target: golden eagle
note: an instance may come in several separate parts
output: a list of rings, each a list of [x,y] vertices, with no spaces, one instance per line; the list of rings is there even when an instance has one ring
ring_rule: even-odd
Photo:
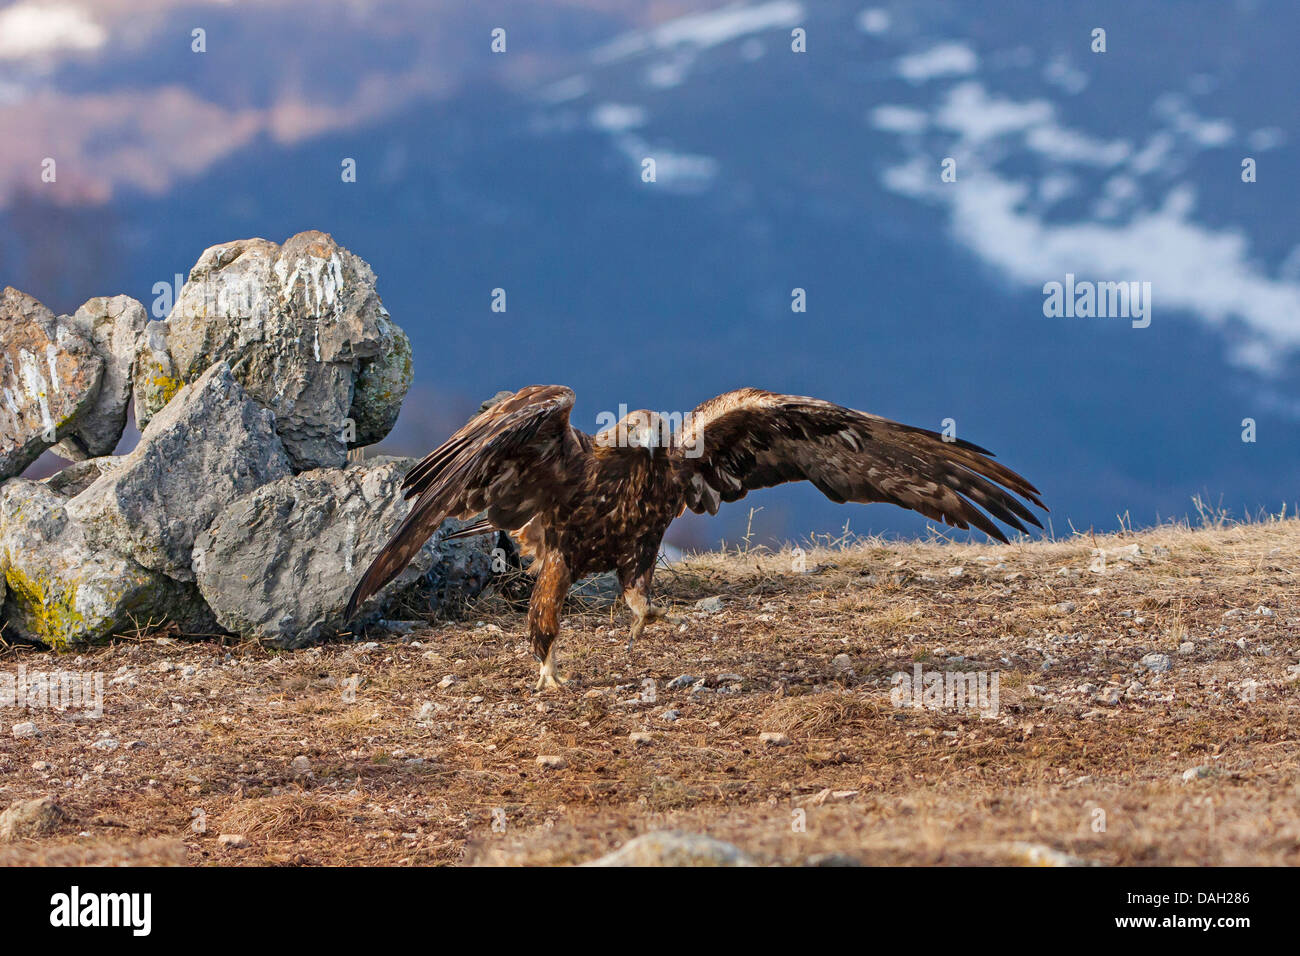
[[[527,617],[531,647],[541,665],[538,690],[557,685],[554,651],[562,605],[572,582],[587,574],[615,571],[634,619],[630,635],[634,641],[647,622],[667,617],[666,610],[651,603],[650,589],[662,538],[671,522],[686,510],[710,513],[756,489],[807,479],[834,502],[890,502],[962,529],[973,526],[1004,543],[1008,540],[989,515],[1024,533],[1024,522],[1042,525],[1007,488],[1045,510],[1036,488],[976,445],[817,399],[745,388],[710,399],[679,420],[646,410],[632,412],[596,435],[584,434],[569,423],[575,392],[564,386],[528,386],[481,412],[404,476],[404,497],[417,499],[400,527],[374,560],[351,596],[346,613],[351,620],[360,604],[399,574],[446,517],[487,516],[455,536],[503,530],[513,533],[533,562],[536,579]]]

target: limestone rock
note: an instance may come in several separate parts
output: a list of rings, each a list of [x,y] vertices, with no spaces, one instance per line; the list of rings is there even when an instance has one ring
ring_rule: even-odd
[[[0,843],[23,839],[47,836],[54,832],[66,818],[66,814],[54,800],[48,796],[13,803],[0,814]]]
[[[676,831],[655,831],[633,839],[618,850],[583,865],[599,867],[665,867],[688,866],[700,867],[723,866],[747,867],[757,865],[750,857],[734,845],[701,835]]]
[[[44,479],[42,483],[51,490],[67,498],[75,497],[104,475],[116,469],[123,462],[123,457],[105,456],[73,462],[58,472]]]
[[[377,324],[382,336],[378,354],[373,358],[360,360],[349,417],[354,425],[354,434],[348,437],[348,445],[353,447],[375,444],[387,436],[396,423],[402,402],[413,378],[412,350],[409,339],[403,330],[390,320],[388,313],[380,305],[381,317]]]
[[[317,469],[275,481],[231,503],[196,541],[193,562],[201,592],[224,627],[279,647],[299,647],[346,627],[341,617],[350,594],[368,565],[408,513],[411,504],[400,496],[401,479],[416,460],[380,457],[341,469]],[[491,579],[490,534],[443,544],[444,531],[463,526],[452,520],[422,548],[408,569],[362,608],[361,620],[376,614],[401,595],[434,579],[442,584],[441,600],[451,600],[453,588],[462,599]]]
[[[74,431],[78,417],[94,402],[104,371],[104,363],[88,340],[64,317],[57,318],[36,299],[8,286],[0,294],[0,480],[19,474],[43,452]]]
[[[104,371],[94,400],[77,418],[74,428],[54,449],[56,454],[73,461],[109,455],[115,450],[124,430],[133,387],[133,371],[138,339],[149,320],[142,304],[128,296],[95,297],[82,305],[71,318],[71,323],[92,345],[104,363]]]
[[[68,505],[68,513],[83,525],[90,546],[129,557],[146,569],[163,572],[178,581],[194,581],[190,558],[196,535],[207,528],[224,506],[260,486],[290,473],[289,461],[274,429],[273,415],[251,400],[232,375],[230,367],[222,361],[189,384],[147,426],[136,448],[111,470],[78,494]]]
[[[385,436],[394,423],[411,379],[411,348],[406,336],[392,321],[375,291],[375,278],[370,266],[322,232],[311,231],[292,236],[282,247],[263,239],[240,240],[206,249],[191,272],[165,325],[149,343],[150,356],[140,356],[144,379],[192,381],[216,361],[227,360],[252,398],[275,413],[278,432],[296,470],[345,465],[348,447],[370,444]],[[143,421],[157,413],[166,399],[167,387],[142,391]]]
[[[8,594],[3,607],[4,620],[11,633],[60,649],[105,639],[139,626],[173,619],[189,630],[210,632],[216,627],[193,585],[182,585],[161,574],[147,570],[126,557],[95,549],[88,543],[84,527],[67,513],[67,499],[41,482],[13,479],[0,486],[0,569],[4,570]]]
[[[185,383],[179,377],[167,343],[168,324],[161,321],[150,321],[137,339],[137,346],[133,366],[133,404],[137,426],[143,430],[147,426],[155,412],[166,406]]]

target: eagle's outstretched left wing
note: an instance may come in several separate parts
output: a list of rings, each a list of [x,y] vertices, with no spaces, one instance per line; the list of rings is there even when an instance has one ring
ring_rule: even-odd
[[[418,498],[401,525],[370,566],[349,600],[344,619],[350,619],[360,605],[404,570],[414,556],[447,516],[465,518],[484,510],[493,527],[518,529],[537,513],[554,505],[567,494],[576,464],[585,453],[583,439],[568,422],[575,395],[564,386],[528,386],[479,414],[408,472],[403,483],[405,498]]]
[[[1024,520],[1040,527],[1040,522],[1007,488],[1045,510],[1036,488],[1021,476],[993,460],[989,451],[963,440],[947,440],[935,432],[898,423],[821,400],[745,388],[718,396],[696,407],[673,446],[686,506],[697,512],[717,513],[720,502],[733,502],[752,490],[792,481],[808,480],[835,502],[890,502],[962,529],[974,526],[1001,542],[1008,540],[989,515],[1025,533]]]

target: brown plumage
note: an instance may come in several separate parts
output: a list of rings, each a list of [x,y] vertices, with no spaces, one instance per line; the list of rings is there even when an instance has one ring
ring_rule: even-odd
[[[535,559],[531,570],[538,575],[527,618],[532,647],[542,666],[538,688],[556,684],[553,652],[561,606],[571,583],[586,574],[615,570],[634,618],[633,640],[648,622],[668,615],[650,602],[650,586],[662,538],[672,520],[688,509],[709,513],[755,489],[807,479],[835,502],[890,502],[962,529],[974,527],[1002,542],[1008,540],[992,518],[1026,533],[1025,522],[1042,526],[1017,495],[1044,509],[1036,488],[976,445],[816,399],[747,389],[728,392],[698,406],[673,433],[667,419],[651,411],[635,411],[593,437],[574,429],[568,421],[575,394],[564,386],[529,386],[480,413],[409,472],[404,481],[404,497],[417,499],[403,524],[367,570],[347,606],[349,619],[363,602],[399,574],[446,517],[466,518],[485,511],[487,517],[466,532],[507,529]]]

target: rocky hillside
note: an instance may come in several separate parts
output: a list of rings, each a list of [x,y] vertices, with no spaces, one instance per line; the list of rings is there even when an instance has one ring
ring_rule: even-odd
[[[406,622],[386,641],[339,642],[288,652],[228,641],[180,642],[164,633],[142,633],[73,657],[10,647],[2,653],[4,681],[56,668],[102,676],[102,717],[78,707],[0,706],[0,807],[18,804],[0,823],[0,863],[87,861],[206,863],[579,863],[622,849],[615,862],[1163,864],[1300,864],[1300,814],[1293,796],[1300,755],[1295,733],[1300,621],[1300,521],[1278,521],[1011,545],[861,542],[795,551],[706,554],[660,571],[660,597],[686,619],[677,627],[653,626],[628,656],[626,612],[576,599],[558,646],[568,688],[536,695],[522,614],[488,597],[465,624]]]

